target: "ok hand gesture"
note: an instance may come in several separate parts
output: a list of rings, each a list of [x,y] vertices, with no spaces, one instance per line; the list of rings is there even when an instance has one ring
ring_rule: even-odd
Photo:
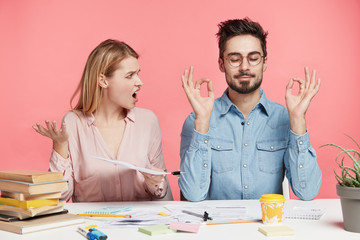
[[[295,133],[300,134],[304,134],[306,131],[305,114],[309,106],[312,99],[317,93],[320,87],[320,79],[316,80],[316,71],[315,69],[312,71],[311,78],[308,67],[305,67],[305,81],[300,78],[291,78],[286,88],[286,103],[289,114],[291,128]],[[295,82],[299,82],[299,91],[297,95],[292,94],[293,87]]]
[[[201,133],[207,133],[209,128],[210,119],[214,104],[214,92],[213,88],[212,83],[209,79],[205,78],[200,79],[195,82],[195,87],[193,81],[193,67],[191,66],[189,70],[190,71],[186,70],[182,76],[182,86],[193,109],[196,117],[195,120],[195,130]],[[208,96],[206,97],[201,96],[200,88],[203,83],[207,83]]]

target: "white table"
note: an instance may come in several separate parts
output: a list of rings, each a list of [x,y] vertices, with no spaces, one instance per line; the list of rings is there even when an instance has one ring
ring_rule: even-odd
[[[296,236],[267,237],[258,231],[258,227],[264,225],[260,222],[256,223],[226,224],[227,225],[205,225],[201,227],[198,233],[184,233],[184,232],[151,237],[142,233],[138,232],[137,228],[119,228],[99,229],[107,234],[109,240],[116,239],[134,239],[138,240],[145,239],[169,239],[173,240],[196,239],[217,239],[221,240],[234,239],[279,239],[283,240],[292,239],[344,239],[348,240],[355,239],[360,239],[360,234],[349,232],[344,230],[340,201],[339,199],[318,199],[313,202],[327,210],[320,220],[301,220],[285,219],[284,224],[295,230]],[[71,226],[22,235],[14,234],[0,230],[0,240],[34,239],[38,240],[45,239],[55,240],[74,239],[84,240],[85,238],[76,231],[77,225]],[[165,205],[166,204],[176,204],[180,202],[152,201],[154,202],[128,202],[106,203],[68,203],[65,207],[71,213],[80,213],[86,210],[106,206],[127,206],[131,205],[135,208],[151,208]],[[208,201],[209,204],[217,204],[236,203],[247,207],[250,215],[261,219],[261,212],[259,200],[230,200],[228,201]],[[289,200],[285,203],[290,206],[298,203],[298,200]],[[87,220],[88,222],[82,226],[90,225],[92,220]]]

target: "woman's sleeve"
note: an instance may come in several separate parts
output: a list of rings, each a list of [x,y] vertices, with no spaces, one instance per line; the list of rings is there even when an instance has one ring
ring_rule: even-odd
[[[154,121],[151,121],[152,125],[150,128],[151,129],[150,142],[148,156],[151,166],[152,165],[157,168],[161,169],[166,170],[166,168],[163,156],[162,149],[162,136],[160,127],[159,122],[156,116],[154,114]],[[145,186],[148,192],[153,196],[158,199],[164,198],[167,192],[168,188],[168,184],[166,180],[166,178],[164,178],[162,182],[160,184],[153,186],[149,186],[149,185],[145,183]]]
[[[61,196],[61,200],[65,200],[68,201],[72,196],[74,187],[73,186],[73,171],[71,163],[70,155],[70,153],[68,158],[66,159],[64,158],[53,149],[52,152],[49,165],[50,165],[50,171],[53,172],[62,172],[64,176],[64,179],[68,181],[68,190],[64,191]]]
[[[68,190],[64,191],[61,196],[61,200],[65,200],[68,201],[72,197],[74,189],[73,172],[71,154],[71,153],[68,149],[68,155],[69,157],[65,159],[53,149],[51,155],[49,165],[51,173],[52,172],[61,172],[63,173],[64,179],[68,181]],[[63,120],[66,124],[68,133],[69,133],[69,147],[71,143],[73,145],[71,136],[75,126],[71,126],[66,120],[66,115]]]

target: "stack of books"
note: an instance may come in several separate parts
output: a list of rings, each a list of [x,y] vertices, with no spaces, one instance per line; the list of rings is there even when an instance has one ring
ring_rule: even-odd
[[[63,174],[58,172],[53,172],[26,170],[15,170],[11,171],[0,171],[0,188],[1,192],[0,203],[0,229],[14,232],[22,234],[30,231],[22,226],[24,225],[38,225],[38,223],[48,222],[48,220],[56,221],[58,219],[66,220],[66,218],[78,219],[77,216],[73,218],[71,214],[66,214],[68,210],[64,210],[65,201],[60,201],[61,192],[67,190],[68,186],[67,181],[63,179]],[[19,227],[15,227],[18,225],[22,225]],[[61,215],[68,215],[66,216],[60,216]],[[59,215],[59,217],[54,216]]]

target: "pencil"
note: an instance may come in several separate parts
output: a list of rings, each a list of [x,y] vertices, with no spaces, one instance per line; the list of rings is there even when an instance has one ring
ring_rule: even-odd
[[[119,217],[129,218],[133,217],[130,215],[126,215],[112,214],[86,214],[82,213],[84,214],[77,214],[81,216],[94,217]]]
[[[237,220],[221,221],[214,221],[210,222],[212,221],[206,223],[206,225],[214,225],[229,224],[246,223],[252,223],[262,221],[259,219],[247,219],[243,220]]]

